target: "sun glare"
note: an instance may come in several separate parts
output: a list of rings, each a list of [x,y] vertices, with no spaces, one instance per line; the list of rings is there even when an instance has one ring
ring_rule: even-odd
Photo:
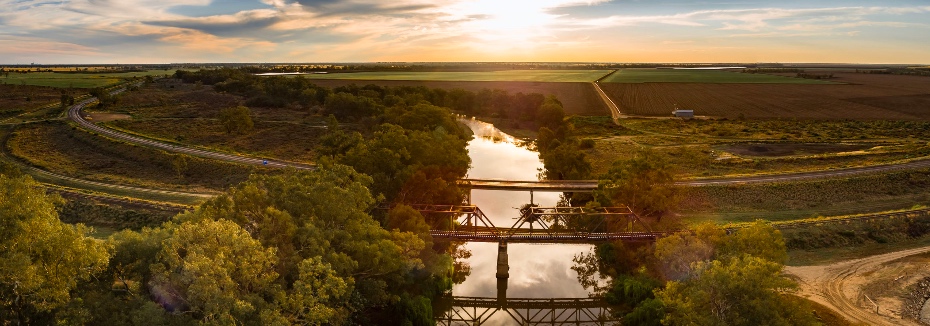
[[[550,27],[556,23],[559,16],[548,11],[553,8],[571,3],[566,1],[511,1],[482,0],[461,3],[457,5],[454,12],[462,18],[470,20],[462,25],[475,38],[487,41],[496,41],[513,45],[526,42],[530,42],[534,39],[547,35]]]

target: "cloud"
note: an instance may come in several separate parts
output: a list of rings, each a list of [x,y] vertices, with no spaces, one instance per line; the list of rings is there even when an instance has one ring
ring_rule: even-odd
[[[15,40],[29,40],[30,46],[15,50],[24,53],[79,53],[89,56],[99,53],[111,53],[116,56],[137,57],[143,48],[157,58],[159,51],[189,58],[203,57],[218,60],[256,57],[266,60],[397,60],[421,58],[435,60],[532,60],[541,55],[573,52],[598,54],[605,60],[615,60],[611,44],[670,45],[682,49],[696,47],[710,38],[743,37],[775,38],[781,36],[875,37],[874,31],[895,28],[928,29],[927,16],[930,6],[899,6],[794,8],[771,5],[767,8],[751,8],[759,2],[682,4],[667,2],[552,0],[400,0],[390,2],[371,0],[257,0],[247,3],[230,0],[0,0],[0,41],[10,45]],[[693,39],[694,45],[679,41]],[[637,6],[638,10],[617,10]]]
[[[780,24],[787,22],[810,22],[815,21],[839,23],[832,28],[842,28],[872,15],[893,15],[930,13],[930,7],[838,7],[830,8],[796,9],[774,8],[713,10],[702,10],[679,14],[634,16],[616,15],[578,23],[590,26],[626,26],[648,24],[657,24],[687,26],[706,26],[712,24],[719,24],[718,30],[729,30],[758,31],[771,28],[779,28]],[[872,26],[901,27],[911,27],[920,25],[890,21],[886,22],[871,22]],[[824,24],[820,26],[830,26]]]

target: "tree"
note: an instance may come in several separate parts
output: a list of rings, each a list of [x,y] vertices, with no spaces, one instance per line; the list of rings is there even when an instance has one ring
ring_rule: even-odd
[[[207,202],[194,212],[181,215],[176,220],[186,222],[228,220],[234,222],[265,248],[273,248],[274,271],[280,275],[277,281],[283,287],[275,302],[281,309],[265,312],[266,322],[307,320],[312,317],[305,312],[311,310],[325,311],[331,323],[339,324],[363,315],[369,309],[393,304],[396,293],[417,279],[410,277],[410,272],[425,278],[446,276],[449,264],[439,266],[442,259],[425,259],[426,243],[419,235],[411,232],[385,230],[368,213],[377,200],[367,188],[373,179],[346,166],[323,164],[315,171],[291,171],[278,175],[256,175],[222,195]],[[317,302],[294,303],[292,296],[311,299],[315,296],[307,293],[327,293],[327,299]],[[317,288],[306,288],[307,284],[345,284],[345,290],[340,290],[341,285],[331,289]],[[305,275],[312,275],[315,280],[322,278],[329,280],[319,282],[308,279]],[[413,223],[411,229],[422,229],[422,223]],[[318,304],[333,309],[309,308]]]
[[[28,176],[12,177],[0,173],[0,319],[27,324],[42,324],[50,322],[42,320],[69,304],[73,290],[79,284],[104,269],[110,256],[104,243],[86,236],[91,230],[81,225],[68,225],[60,221],[54,205],[60,199],[45,194],[45,190]]]
[[[694,273],[693,267],[695,263],[705,261],[711,259],[714,253],[714,247],[710,244],[702,240],[698,237],[687,232],[683,232],[660,238],[655,245],[655,255],[658,260],[658,267],[666,279],[671,280],[680,280],[692,277]]]
[[[173,155],[172,162],[172,166],[177,174],[178,180],[183,180],[184,174],[187,171],[189,158],[187,154],[177,154]]]
[[[373,98],[365,97],[358,97],[350,93],[342,92],[337,92],[327,98],[324,106],[327,113],[335,115],[338,119],[355,119],[367,116],[373,116],[379,113],[382,109]]]
[[[192,313],[198,319],[209,324],[235,324],[254,319],[266,304],[264,297],[273,294],[271,284],[278,276],[274,270],[274,250],[265,248],[235,223],[226,220],[183,222],[164,243],[155,263],[151,266],[152,278],[149,284],[153,289],[152,293],[167,311]]]
[[[591,164],[587,161],[585,153],[581,151],[571,144],[564,144],[542,152],[541,157],[544,162],[546,178],[550,180],[582,180],[588,178],[592,169]]]
[[[782,274],[783,265],[747,254],[737,258],[696,263],[697,276],[689,280],[669,282],[663,290],[657,291],[657,296],[670,311],[662,321],[667,325],[813,325],[817,323],[810,308],[784,294],[788,290],[795,288],[796,284]]]
[[[564,118],[566,117],[562,105],[555,96],[549,95],[536,112],[536,121],[541,127],[545,127],[554,130],[558,129],[565,124]]]
[[[735,234],[727,238],[727,241],[722,243],[719,256],[724,257],[734,257],[746,254],[780,264],[786,263],[788,258],[786,244],[780,231],[765,221],[760,220],[753,223],[748,227],[736,230]]]
[[[678,204],[679,191],[675,184],[673,168],[664,157],[650,150],[643,150],[636,153],[632,159],[617,161],[601,179],[595,192],[595,198],[601,205],[625,205],[641,216],[654,216],[659,218]]]
[[[228,108],[221,111],[219,118],[227,133],[247,134],[252,131],[254,125],[249,108],[244,106],[239,106],[232,108]]]

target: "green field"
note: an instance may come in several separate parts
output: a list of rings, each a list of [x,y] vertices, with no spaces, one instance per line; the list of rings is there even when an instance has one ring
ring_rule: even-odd
[[[315,79],[337,79],[360,80],[405,80],[428,81],[513,81],[536,82],[592,82],[608,74],[611,70],[507,70],[502,71],[460,72],[369,72],[347,73],[315,74],[299,75],[306,78]]]
[[[22,85],[45,86],[67,88],[91,88],[107,86],[120,83],[123,79],[137,77],[170,75],[174,74],[175,70],[152,70],[141,72],[111,73],[69,73],[41,72],[19,73],[14,72],[0,76],[0,83],[15,85]]]
[[[604,79],[603,82],[618,83],[744,83],[767,84],[833,84],[835,83],[820,80],[797,78],[763,74],[754,74],[717,70],[677,69],[622,69]]]

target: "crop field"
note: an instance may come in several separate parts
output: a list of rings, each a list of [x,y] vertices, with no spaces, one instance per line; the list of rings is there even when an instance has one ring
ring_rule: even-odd
[[[77,73],[53,72],[33,72],[25,73],[11,72],[0,77],[0,83],[14,85],[23,85],[46,86],[61,88],[90,88],[101,87],[116,84],[127,78],[150,76],[160,76],[173,74],[175,70],[153,70],[143,72],[105,73],[101,72]]]
[[[693,109],[698,116],[761,119],[777,119],[781,118],[800,119],[843,120],[847,119],[866,120],[930,120],[930,78],[913,76],[873,75],[850,73],[837,73],[834,80],[845,84],[825,85],[673,83],[601,83],[601,86],[625,114],[651,116],[669,116],[674,108]]]
[[[337,87],[352,84],[363,85],[372,84],[391,87],[404,86],[421,86],[431,88],[451,89],[456,88],[477,92],[483,89],[500,89],[512,94],[520,92],[525,93],[538,93],[557,96],[562,103],[567,115],[583,115],[587,116],[608,115],[608,110],[590,83],[572,82],[533,82],[497,81],[487,82],[465,81],[410,81],[388,80],[322,80],[314,80],[315,84],[327,87]]]
[[[753,74],[722,70],[682,69],[621,69],[601,81],[607,83],[713,83],[790,84],[834,84],[826,81],[765,74]]]
[[[315,79],[339,79],[362,80],[405,80],[428,81],[514,81],[537,82],[592,82],[608,74],[611,70],[506,70],[501,71],[461,72],[368,72],[346,73],[315,74],[301,75],[306,78]]]

